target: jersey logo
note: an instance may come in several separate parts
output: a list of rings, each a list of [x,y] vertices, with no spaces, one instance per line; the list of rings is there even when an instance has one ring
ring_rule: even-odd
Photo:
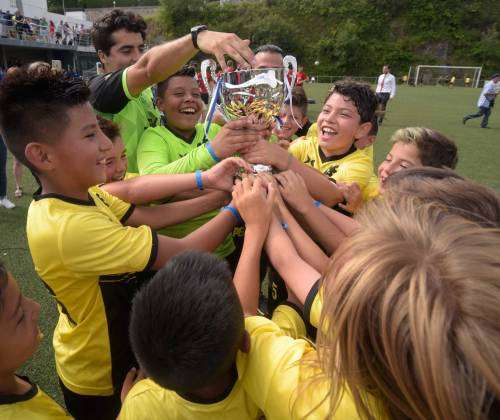
[[[326,175],[330,178],[337,172],[338,166],[339,165],[333,165],[327,169],[324,173]]]
[[[312,167],[314,167],[315,163],[315,159],[311,159],[308,155],[307,158],[304,162],[304,164],[306,164]]]

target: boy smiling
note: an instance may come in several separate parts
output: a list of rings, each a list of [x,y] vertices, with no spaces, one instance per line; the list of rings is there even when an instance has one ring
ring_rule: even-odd
[[[5,79],[0,90],[0,123],[7,145],[13,154],[36,174],[41,186],[29,208],[27,219],[27,238],[36,271],[55,298],[60,313],[53,340],[57,370],[68,411],[77,418],[115,419],[120,406],[120,389],[126,373],[135,363],[129,344],[127,330],[131,299],[137,287],[140,272],[161,267],[174,255],[187,249],[213,251],[232,230],[236,221],[234,208],[223,211],[202,228],[182,239],[175,239],[158,235],[146,224],[151,222],[149,208],[135,207],[98,188],[88,189],[105,181],[106,153],[111,149],[111,142],[102,132],[88,100],[90,91],[83,82],[52,73],[50,69],[33,75],[25,71]],[[189,188],[202,187],[207,175],[184,175],[191,178]]]

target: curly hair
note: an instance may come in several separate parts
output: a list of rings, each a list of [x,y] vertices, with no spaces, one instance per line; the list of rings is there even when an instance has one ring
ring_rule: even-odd
[[[376,95],[370,85],[346,79],[346,80],[337,81],[329,91],[324,103],[326,103],[333,93],[339,94],[353,102],[361,118],[361,123],[372,122],[377,105]]]
[[[68,122],[67,112],[69,108],[84,104],[88,99],[90,92],[87,86],[81,79],[66,77],[60,72],[55,72],[48,68],[40,68],[35,72],[23,69],[5,77],[0,86],[0,125],[7,147],[18,160],[35,172],[35,169],[26,158],[25,153],[26,146],[35,139],[39,142],[47,142],[56,141]]]
[[[147,24],[141,16],[136,14],[118,9],[114,9],[95,22],[91,32],[92,41],[96,51],[102,51],[104,54],[109,55],[110,49],[115,43],[113,37],[113,33],[124,28],[127,32],[140,33],[144,41],[146,38],[146,34]]]
[[[120,131],[120,127],[115,123],[112,121],[98,115],[97,118],[99,126],[102,131],[111,141],[113,144],[115,141],[115,139],[121,135]]]

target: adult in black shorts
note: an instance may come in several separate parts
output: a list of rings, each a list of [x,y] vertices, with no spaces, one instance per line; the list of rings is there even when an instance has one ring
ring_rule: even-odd
[[[382,74],[378,78],[376,91],[376,95],[379,103],[377,111],[379,125],[381,125],[385,116],[386,109],[388,101],[394,97],[396,92],[396,80],[394,76],[390,72],[390,65],[384,65],[383,67]]]

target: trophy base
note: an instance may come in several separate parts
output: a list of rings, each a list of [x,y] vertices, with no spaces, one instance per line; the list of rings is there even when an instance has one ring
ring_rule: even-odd
[[[272,173],[273,171],[273,169],[271,165],[257,164],[253,165],[252,164],[253,172],[257,174],[260,173]]]

